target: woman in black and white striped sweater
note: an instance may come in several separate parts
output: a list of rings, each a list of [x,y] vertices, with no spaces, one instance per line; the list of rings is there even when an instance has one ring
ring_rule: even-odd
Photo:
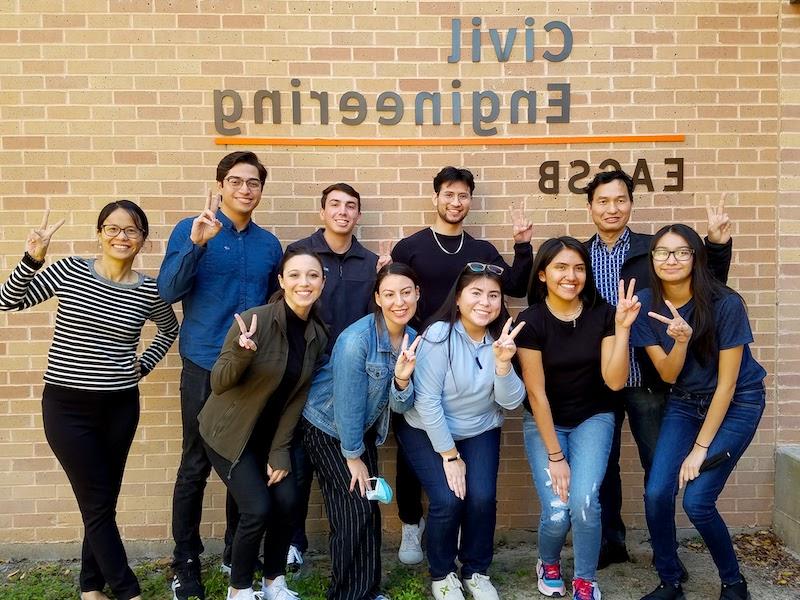
[[[103,590],[107,583],[119,600],[139,599],[141,590],[129,565],[115,520],[115,511],[126,460],[139,419],[139,381],[162,359],[177,336],[179,327],[172,308],[159,298],[155,280],[132,270],[132,265],[148,234],[147,215],[132,201],[122,200],[107,204],[98,215],[97,234],[103,252],[97,260],[67,256],[41,271],[50,240],[64,220],[48,227],[46,214],[39,229],[33,229],[27,238],[25,255],[0,289],[0,310],[23,310],[55,296],[59,298],[53,342],[49,351],[42,405],[45,434],[51,448],[64,469],[74,490],[85,528],[80,579],[82,600],[107,600]],[[156,323],[158,331],[150,346],[137,356],[142,327],[148,319]]]

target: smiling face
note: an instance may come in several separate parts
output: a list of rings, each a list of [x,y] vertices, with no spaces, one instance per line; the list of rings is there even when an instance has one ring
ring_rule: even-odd
[[[587,275],[587,266],[581,256],[574,250],[567,248],[563,248],[544,269],[539,271],[537,275],[540,281],[546,284],[548,297],[552,301],[557,299],[568,304],[574,304],[580,301],[579,297],[585,286]]]
[[[656,260],[651,257],[656,275],[664,282],[675,283],[681,283],[691,279],[694,262],[694,258],[691,254],[687,260],[679,260],[677,256],[683,257],[687,252],[693,250],[685,238],[669,230],[657,241],[654,251],[663,249],[670,252],[666,260]],[[685,252],[677,252],[682,249]]]
[[[611,237],[617,237],[622,234],[629,221],[632,210],[632,202],[624,182],[618,178],[607,183],[599,185],[595,190],[588,208],[590,216],[602,238]]]
[[[285,262],[283,271],[278,277],[280,287],[284,290],[286,303],[297,315],[306,318],[312,306],[320,296],[324,285],[324,277],[322,265],[313,255],[301,254],[290,258]]]
[[[320,211],[320,217],[327,231],[340,235],[348,235],[352,233],[361,216],[358,199],[340,190],[334,190],[329,192],[325,200],[325,205]]]
[[[434,206],[436,207],[438,218],[445,223],[454,225],[462,222],[469,212],[471,203],[471,194],[469,186],[464,181],[451,181],[442,183],[438,194],[434,194],[433,199]]]
[[[394,324],[399,331],[408,323],[415,314],[419,297],[419,288],[415,286],[411,279],[403,275],[392,274],[385,277],[380,283],[379,289],[375,296],[375,302],[380,307],[384,320],[389,328]]]
[[[456,301],[462,323],[465,329],[472,339],[478,340],[484,336],[486,327],[499,316],[502,306],[502,296],[499,281],[488,277],[480,277],[473,280],[464,287],[458,296]]]
[[[98,236],[104,257],[119,261],[133,260],[144,244],[144,236],[137,223],[128,211],[118,208],[111,212],[102,224]],[[112,237],[105,232],[114,226],[120,231]],[[126,229],[131,236],[125,234]]]
[[[260,202],[263,189],[260,185],[258,169],[253,165],[246,163],[236,163],[228,172],[222,182],[218,182],[218,189],[222,197],[221,206],[223,212],[233,220],[237,217],[249,217]],[[258,181],[260,186],[256,189],[252,189],[247,185],[247,181]],[[228,178],[237,178],[242,181],[238,187],[229,182]]]

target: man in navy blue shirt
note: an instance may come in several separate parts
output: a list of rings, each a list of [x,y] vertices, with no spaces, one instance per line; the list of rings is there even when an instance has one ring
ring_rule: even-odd
[[[197,416],[210,393],[210,374],[235,314],[265,303],[277,285],[277,268],[282,256],[281,246],[276,237],[254,223],[250,218],[261,199],[267,170],[253,152],[234,152],[224,157],[216,168],[217,191],[209,194],[205,208],[199,216],[180,221],[171,234],[158,279],[159,294],[168,303],[182,302],[183,313],[179,349],[183,364],[180,387],[183,430],[182,455],[173,495],[174,578],[172,586],[175,600],[187,600],[194,595],[200,600],[205,598],[200,576],[200,555],[203,549],[199,531],[204,491],[211,467],[198,430]]]

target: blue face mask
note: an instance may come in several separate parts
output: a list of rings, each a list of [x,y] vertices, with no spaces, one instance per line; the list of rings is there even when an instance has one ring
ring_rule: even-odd
[[[381,477],[376,477],[368,479],[373,482],[373,490],[366,490],[366,496],[368,500],[375,500],[382,503],[387,504],[391,503],[393,496],[393,491],[389,484]]]

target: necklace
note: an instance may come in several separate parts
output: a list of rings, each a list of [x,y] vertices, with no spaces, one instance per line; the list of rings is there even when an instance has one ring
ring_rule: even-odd
[[[449,251],[444,248],[438,239],[436,232],[431,228],[432,233],[435,241],[440,249],[446,254],[451,255],[455,255],[459,253],[463,246],[464,238],[464,231],[462,230],[459,244],[456,250],[452,252]]]
[[[572,313],[565,314],[557,312],[550,304],[548,299],[545,297],[545,303],[549,311],[558,319],[562,321],[567,322],[572,321],[573,328],[577,327],[576,326],[577,319],[581,314],[583,310],[583,303],[581,302],[577,310]]]

